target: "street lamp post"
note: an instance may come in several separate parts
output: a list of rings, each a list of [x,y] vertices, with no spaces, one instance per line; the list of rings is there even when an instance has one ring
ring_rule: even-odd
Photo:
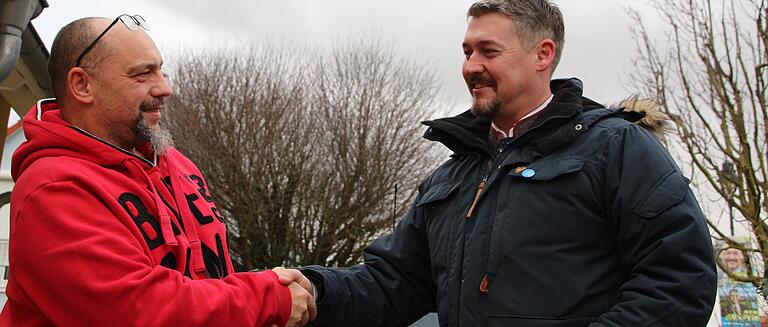
[[[730,230],[731,236],[734,236],[734,226],[733,207],[731,203],[735,190],[737,177],[735,169],[733,164],[730,160],[725,160],[722,165],[721,172],[724,177],[725,177],[726,181],[725,185],[726,189],[726,193],[729,198],[726,199],[728,203],[729,210],[730,226]]]

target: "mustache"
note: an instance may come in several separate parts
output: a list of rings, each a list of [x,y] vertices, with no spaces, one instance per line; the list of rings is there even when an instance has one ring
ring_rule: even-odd
[[[164,104],[164,98],[154,97],[152,97],[152,98],[141,103],[139,108],[141,112],[150,111],[156,109]]]
[[[472,74],[467,77],[467,82],[474,84],[480,84],[478,83],[487,84],[492,84],[492,81],[481,75],[483,74],[475,73],[477,74]]]

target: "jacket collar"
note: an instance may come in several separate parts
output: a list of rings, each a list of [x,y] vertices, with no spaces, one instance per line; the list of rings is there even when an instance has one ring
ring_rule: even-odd
[[[527,147],[532,156],[543,155],[552,151],[569,140],[585,131],[590,123],[597,119],[585,118],[582,112],[604,107],[599,104],[582,96],[583,85],[581,81],[575,78],[550,81],[550,86],[554,96],[549,105],[533,119],[524,122],[517,126],[518,132],[512,144]],[[457,116],[422,122],[425,125],[430,127],[424,135],[426,139],[442,143],[458,155],[471,154],[479,154],[491,157],[491,150],[487,143],[491,121],[487,118],[475,116],[469,110]]]

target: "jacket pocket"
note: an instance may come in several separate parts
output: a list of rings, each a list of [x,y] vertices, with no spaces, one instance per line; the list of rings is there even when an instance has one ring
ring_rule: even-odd
[[[510,171],[509,175],[531,180],[546,181],[553,180],[559,176],[580,171],[584,165],[584,160],[575,158],[566,158],[566,159],[543,161],[544,162],[535,162],[527,166],[518,166]]]
[[[516,322],[516,319],[545,322],[549,320],[588,319],[608,310],[615,279],[608,271],[617,264],[607,234],[604,205],[600,195],[602,191],[597,185],[596,171],[581,157],[556,158],[544,158],[526,165],[511,168],[506,178],[500,182],[499,197],[490,232],[485,282],[478,280],[482,311],[486,317]]]
[[[452,207],[456,205],[449,200],[455,198],[460,185],[457,183],[449,183],[443,182],[430,187],[416,203],[417,210],[419,210],[424,217],[428,225],[431,225],[433,220],[437,219],[438,221],[445,217],[449,217],[456,208]]]
[[[640,216],[647,219],[653,218],[669,208],[679,203],[684,199],[688,189],[689,180],[677,171],[674,171],[664,176],[639,200],[637,205],[633,207],[633,211]]]
[[[429,205],[433,205],[446,199],[452,195],[458,188],[458,184],[444,183],[440,183],[429,188],[417,203],[416,202],[417,207],[421,207]]]

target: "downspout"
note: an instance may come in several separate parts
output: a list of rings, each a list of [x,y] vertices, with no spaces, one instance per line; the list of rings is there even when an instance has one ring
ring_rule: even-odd
[[[54,95],[52,90],[51,81],[47,68],[49,53],[31,22],[22,35],[22,45],[20,59],[24,60],[34,77],[38,87],[44,92],[44,97],[53,97]]]
[[[22,35],[31,19],[37,16],[49,4],[44,0],[0,0],[0,81],[5,80],[13,70],[19,57],[22,45]]]

